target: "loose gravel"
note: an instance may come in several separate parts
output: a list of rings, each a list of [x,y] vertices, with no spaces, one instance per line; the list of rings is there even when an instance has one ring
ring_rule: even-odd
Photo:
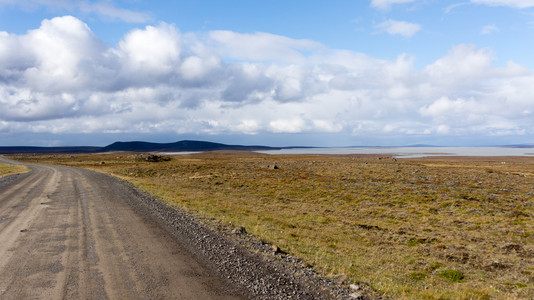
[[[98,173],[98,176],[105,176],[107,181],[111,186],[127,195],[131,206],[139,213],[164,228],[188,251],[201,263],[229,282],[228,290],[237,289],[245,292],[246,297],[252,299],[368,299],[344,287],[339,282],[321,277],[311,269],[306,267],[300,259],[288,255],[248,234],[243,229],[231,230],[227,227],[220,225],[219,230],[207,225],[196,217],[178,208],[172,207],[137,189],[129,183],[115,177]]]
[[[178,208],[170,206],[144,192],[139,190],[129,183],[113,176],[86,170],[92,176],[100,177],[101,182],[106,182],[112,188],[126,195],[130,206],[138,213],[163,228],[187,251],[192,255],[205,267],[224,279],[229,283],[226,288],[230,292],[239,293],[250,299],[369,299],[352,290],[345,288],[342,282],[322,277],[312,269],[307,267],[301,260],[285,253],[276,247],[262,241],[251,235],[247,234],[245,228],[231,228],[216,222],[206,222]],[[20,179],[30,173],[13,175],[0,178],[0,189]]]

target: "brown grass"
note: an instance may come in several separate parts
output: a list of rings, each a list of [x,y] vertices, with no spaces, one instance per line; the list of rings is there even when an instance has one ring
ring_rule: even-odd
[[[0,178],[3,177],[16,174],[25,173],[29,171],[29,169],[27,167],[18,165],[12,165],[0,163]]]
[[[185,209],[207,219],[216,219],[235,226],[244,226],[249,233],[279,246],[282,250],[299,257],[327,276],[366,286],[377,294],[396,299],[477,299],[534,298],[534,158],[432,158],[399,160],[379,159],[375,156],[272,156],[247,153],[216,152],[200,154],[176,156],[170,161],[155,163],[144,162],[138,155],[125,153],[71,156],[16,156],[17,160],[36,161],[90,168],[124,178],[166,202]],[[275,163],[280,169],[267,168]]]

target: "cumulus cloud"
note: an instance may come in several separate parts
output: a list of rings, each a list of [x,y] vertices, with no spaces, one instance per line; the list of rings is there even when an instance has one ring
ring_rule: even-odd
[[[467,45],[463,44],[454,47],[443,57],[439,59],[425,68],[426,73],[434,79],[436,83],[452,85],[475,84],[482,78],[488,75],[492,71],[492,65],[493,55],[489,49],[479,49],[472,45]]]
[[[419,24],[411,23],[403,21],[398,21],[389,19],[385,21],[380,23],[375,27],[380,30],[384,31],[391,35],[400,35],[407,38],[414,35],[421,30],[421,26]]]
[[[262,33],[245,34],[232,32],[183,33],[174,25],[163,23],[133,30],[125,35],[115,48],[104,44],[86,24],[70,15],[43,21],[40,27],[22,35],[0,32],[0,132],[107,133],[119,134],[134,133],[216,134],[323,133],[373,137],[446,135],[451,136],[467,135],[532,134],[534,126],[534,72],[511,61],[503,66],[495,66],[492,51],[472,45],[457,45],[431,64],[420,68],[414,66],[414,57],[403,53],[393,60],[379,59],[353,51],[330,49],[316,42]]]
[[[162,23],[158,27],[148,26],[144,29],[137,29],[127,34],[119,44],[117,55],[127,62],[123,65],[128,68],[125,71],[129,74],[140,72],[146,73],[147,78],[156,75],[168,75],[176,68],[180,61],[180,53],[181,49],[180,42],[180,36],[177,30],[174,26]]]
[[[371,0],[371,6],[378,9],[383,10],[388,10],[390,9],[392,5],[397,4],[410,3],[416,1],[414,0]]]
[[[484,108],[484,106],[479,106],[477,102],[473,99],[450,99],[444,96],[435,101],[429,105],[426,105],[419,110],[422,115],[429,116],[440,119],[449,117],[450,116],[463,116],[462,112],[466,112],[473,113],[477,112],[480,108]]]
[[[92,32],[86,24],[71,16],[60,18],[55,18],[51,20],[43,20],[40,29],[31,31],[26,35],[21,37],[18,42],[23,53],[28,53],[23,59],[34,63],[24,70],[22,79],[30,84],[33,89],[41,91],[77,91],[84,88],[90,83],[96,84],[97,79],[92,78],[92,73],[103,67],[107,66],[109,62],[106,58],[106,48],[103,44]],[[20,59],[18,54],[15,54],[15,60]]]
[[[522,9],[527,8],[534,7],[534,1],[532,0],[471,0],[472,3],[488,5],[493,6],[506,6],[514,8],[518,8]]]

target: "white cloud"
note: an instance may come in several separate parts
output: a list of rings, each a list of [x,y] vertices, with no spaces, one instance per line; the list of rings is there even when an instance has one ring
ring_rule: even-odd
[[[203,57],[195,56],[190,56],[185,58],[180,68],[180,72],[183,78],[188,81],[194,81],[201,80],[207,77],[208,74],[215,72],[219,72],[219,70],[221,63],[220,59],[214,56]]]
[[[257,120],[250,119],[246,119],[241,121],[240,122],[234,129],[234,130],[247,134],[256,134],[261,128],[261,126]]]
[[[481,107],[472,99],[467,100],[459,98],[459,99],[452,100],[445,96],[435,101],[431,104],[425,106],[420,109],[420,113],[425,116],[430,116],[436,118],[447,116],[460,116],[463,112],[468,112],[472,113],[478,110]]]
[[[378,9],[383,10],[387,10],[391,9],[391,6],[395,4],[399,4],[408,3],[414,2],[416,0],[371,0],[371,6]]]
[[[491,65],[493,58],[491,51],[484,49],[478,49],[473,45],[459,45],[454,47],[443,57],[425,68],[426,73],[431,76],[434,80],[441,85],[446,84],[458,85],[467,84],[472,84],[473,82],[477,82],[483,77],[488,75],[492,70]]]
[[[99,1],[101,2],[78,2],[75,4],[80,11],[84,13],[91,14],[95,14],[101,16],[105,18],[109,18],[113,20],[118,20],[126,22],[137,23],[142,23],[146,22],[150,20],[150,16],[146,13],[133,11],[116,7],[109,2]]]
[[[126,35],[124,39],[119,44],[118,55],[128,61],[127,72],[146,72],[151,75],[166,75],[174,70],[180,61],[180,54],[181,50],[180,41],[180,35],[177,29],[173,26],[162,22],[158,27],[148,26],[143,30],[135,30]]]
[[[119,21],[135,23],[143,23],[148,21],[152,18],[147,13],[134,11],[121,8],[113,5],[112,1],[101,0],[103,1],[73,0],[27,0],[23,1],[7,0],[0,0],[0,5],[14,5],[26,10],[36,10],[42,7],[52,8],[56,11],[62,11],[72,13],[78,12],[83,14],[96,15],[104,19],[115,21]]]
[[[450,130],[450,126],[446,125],[438,125],[436,129],[436,131],[438,134],[442,134],[444,135],[449,134],[451,129]]]
[[[469,5],[469,2],[461,2],[459,3],[455,3],[448,6],[444,9],[444,12],[448,14],[449,13],[455,9],[462,6]]]
[[[491,33],[499,32],[499,28],[497,26],[493,25],[486,25],[485,27],[484,25],[481,31],[481,34],[486,35],[493,34]]]
[[[219,54],[232,59],[239,60],[268,61],[272,61],[290,63],[301,63],[305,62],[306,58],[305,52],[317,51],[325,47],[317,42],[309,40],[297,40],[282,36],[260,32],[252,34],[245,34],[228,31],[220,31],[211,31],[209,34],[210,39],[215,43],[214,47],[219,53]]]
[[[21,36],[5,34],[0,34],[0,87],[5,86],[15,95],[20,90],[29,90],[32,94],[41,93],[47,95],[53,93],[84,93],[88,90],[105,88],[112,82],[111,78],[116,78],[117,71],[114,66],[114,60],[108,57],[108,49],[92,32],[86,25],[74,17],[67,16],[43,21],[39,29],[32,30]],[[39,96],[31,101],[41,101]],[[29,100],[27,96],[23,100]]]
[[[295,118],[293,119],[280,119],[272,121],[269,123],[270,127],[271,130],[276,133],[298,133],[303,132],[306,128],[306,126],[305,121],[299,118]]]
[[[415,58],[403,53],[393,60],[378,59],[353,51],[329,49],[318,43],[261,33],[249,34],[216,31],[203,34],[182,33],[173,25],[163,23],[132,31],[124,36],[116,48],[107,47],[81,20],[67,16],[43,21],[40,27],[22,35],[0,32],[0,132],[107,133],[243,134],[290,133],[332,133],[374,138],[397,136],[439,135],[456,136],[461,135],[532,134],[534,109],[534,71],[511,61],[503,66],[494,66],[492,51],[471,45],[458,45],[429,65],[417,69],[414,65]],[[261,46],[274,49],[275,55]]]
[[[411,23],[403,21],[398,21],[390,19],[378,24],[376,27],[380,30],[384,31],[391,35],[400,35],[407,38],[412,36],[421,30],[421,26],[419,24]]]
[[[339,132],[343,129],[343,125],[331,120],[313,120],[314,129],[317,131],[322,132]]]
[[[481,4],[492,6],[506,6],[514,8],[518,8],[522,9],[527,8],[534,7],[534,0],[471,0],[472,3]]]

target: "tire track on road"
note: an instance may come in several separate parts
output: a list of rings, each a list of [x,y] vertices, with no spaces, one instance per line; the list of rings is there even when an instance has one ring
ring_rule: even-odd
[[[226,282],[215,276],[201,265],[171,237],[167,231],[133,210],[128,203],[128,196],[107,181],[107,177],[90,171],[66,167],[34,165],[32,173],[9,185],[0,187],[0,207],[3,220],[0,224],[0,299],[242,299],[238,294],[224,292]]]
[[[27,235],[33,223],[45,208],[44,204],[49,198],[56,188],[58,179],[60,175],[52,168],[43,167],[20,182],[12,187],[7,189],[0,194],[0,203],[1,219],[3,220],[0,224],[0,270],[3,270],[10,261],[15,252],[16,244],[23,235]],[[0,296],[15,279],[11,277],[0,276]],[[8,272],[11,269],[7,268]]]

